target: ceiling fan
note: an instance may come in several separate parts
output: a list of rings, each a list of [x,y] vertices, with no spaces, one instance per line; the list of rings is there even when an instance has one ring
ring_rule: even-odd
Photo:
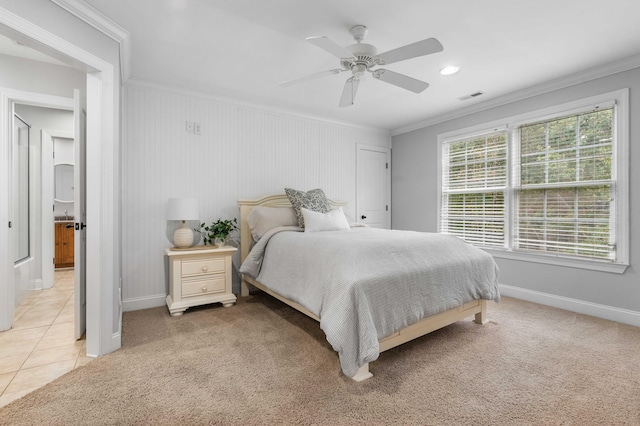
[[[325,76],[338,74],[349,70],[352,76],[346,80],[339,104],[340,108],[353,105],[361,77],[367,72],[372,74],[374,78],[416,93],[421,93],[430,85],[420,80],[382,68],[372,69],[377,66],[385,65],[439,52],[443,50],[442,44],[436,38],[430,38],[400,47],[383,53],[378,54],[375,46],[362,42],[368,31],[367,27],[363,25],[356,25],[349,30],[356,43],[343,48],[325,36],[307,37],[306,40],[320,48],[325,50],[340,59],[341,68],[333,69],[312,74],[304,77],[278,83],[282,87],[286,87]]]

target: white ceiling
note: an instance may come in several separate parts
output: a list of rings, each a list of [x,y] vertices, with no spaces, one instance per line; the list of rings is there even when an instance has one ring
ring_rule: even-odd
[[[552,80],[640,54],[640,1],[636,0],[439,0],[85,0],[131,33],[131,76],[136,79],[283,108],[336,120],[391,130],[396,129]],[[305,41],[306,36],[324,35],[343,46],[354,43],[348,29],[362,23],[370,30],[365,42],[373,44],[382,52],[430,37],[436,37],[444,46],[443,52],[385,66],[389,69],[430,83],[430,87],[419,95],[368,77],[360,85],[355,105],[344,109],[337,106],[348,73],[329,76],[287,88],[278,87],[277,82],[339,67],[339,59]],[[450,63],[461,67],[459,74],[445,78],[438,71]],[[486,92],[482,97],[462,102],[458,98],[479,91]]]

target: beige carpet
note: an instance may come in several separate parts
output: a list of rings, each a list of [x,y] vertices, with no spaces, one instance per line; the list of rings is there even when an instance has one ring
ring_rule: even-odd
[[[500,303],[489,303],[489,324],[481,326],[465,320],[382,354],[371,366],[374,378],[359,384],[341,375],[337,356],[327,343],[317,323],[266,295],[256,294],[227,309],[215,306],[190,310],[181,317],[170,317],[165,307],[124,314],[123,348],[72,372],[0,410],[0,424],[33,424],[62,425],[85,424],[322,424],[521,425],[534,424],[567,425],[640,425],[640,328],[633,327],[506,298]]]

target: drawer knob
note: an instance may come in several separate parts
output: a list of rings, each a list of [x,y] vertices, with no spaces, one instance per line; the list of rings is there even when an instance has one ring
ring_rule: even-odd
[[[207,291],[207,287],[205,285],[204,287],[203,285],[202,290],[203,293]]]
[[[202,266],[201,270],[204,272],[207,272],[208,271],[208,267],[206,266]]]

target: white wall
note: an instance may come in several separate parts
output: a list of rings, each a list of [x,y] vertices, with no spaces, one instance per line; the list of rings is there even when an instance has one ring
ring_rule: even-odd
[[[31,126],[30,133],[30,145],[33,152],[30,168],[30,251],[31,255],[29,260],[15,267],[14,287],[29,290],[36,290],[45,287],[50,287],[51,283],[42,283],[42,222],[41,217],[43,213],[42,196],[42,179],[53,179],[52,170],[48,171],[48,175],[42,176],[42,149],[41,130],[57,130],[67,132],[73,132],[73,112],[69,111],[18,104],[15,108],[15,112]]]
[[[564,88],[523,100],[444,122],[393,137],[392,185],[393,201],[393,214],[392,227],[398,229],[408,229],[437,232],[437,134],[485,123],[523,113],[624,88],[630,88],[630,205],[631,217],[630,240],[630,266],[624,274],[599,272],[504,259],[495,259],[500,268],[500,283],[510,286],[505,289],[508,294],[579,311],[640,324],[640,278],[637,273],[640,266],[640,223],[637,213],[640,209],[640,168],[634,166],[640,163],[640,122],[637,118],[640,111],[640,67],[631,70]]]
[[[19,58],[0,54],[0,63],[2,71],[0,74],[0,87],[58,96],[73,98],[73,88],[84,88],[86,85],[86,75],[80,71],[67,67],[36,61]]]
[[[199,198],[201,220],[209,222],[218,218],[239,217],[237,198],[253,198],[274,193],[283,193],[285,185],[305,190],[321,187],[330,198],[349,202],[346,212],[355,218],[356,144],[365,144],[390,147],[391,138],[388,132],[330,123],[214,98],[207,98],[166,89],[129,85],[123,90],[123,156],[122,161],[123,201],[123,299],[126,310],[163,305],[168,289],[164,251],[170,244],[166,237],[165,205],[169,197]],[[196,135],[185,131],[186,120],[201,123],[202,135]]]

